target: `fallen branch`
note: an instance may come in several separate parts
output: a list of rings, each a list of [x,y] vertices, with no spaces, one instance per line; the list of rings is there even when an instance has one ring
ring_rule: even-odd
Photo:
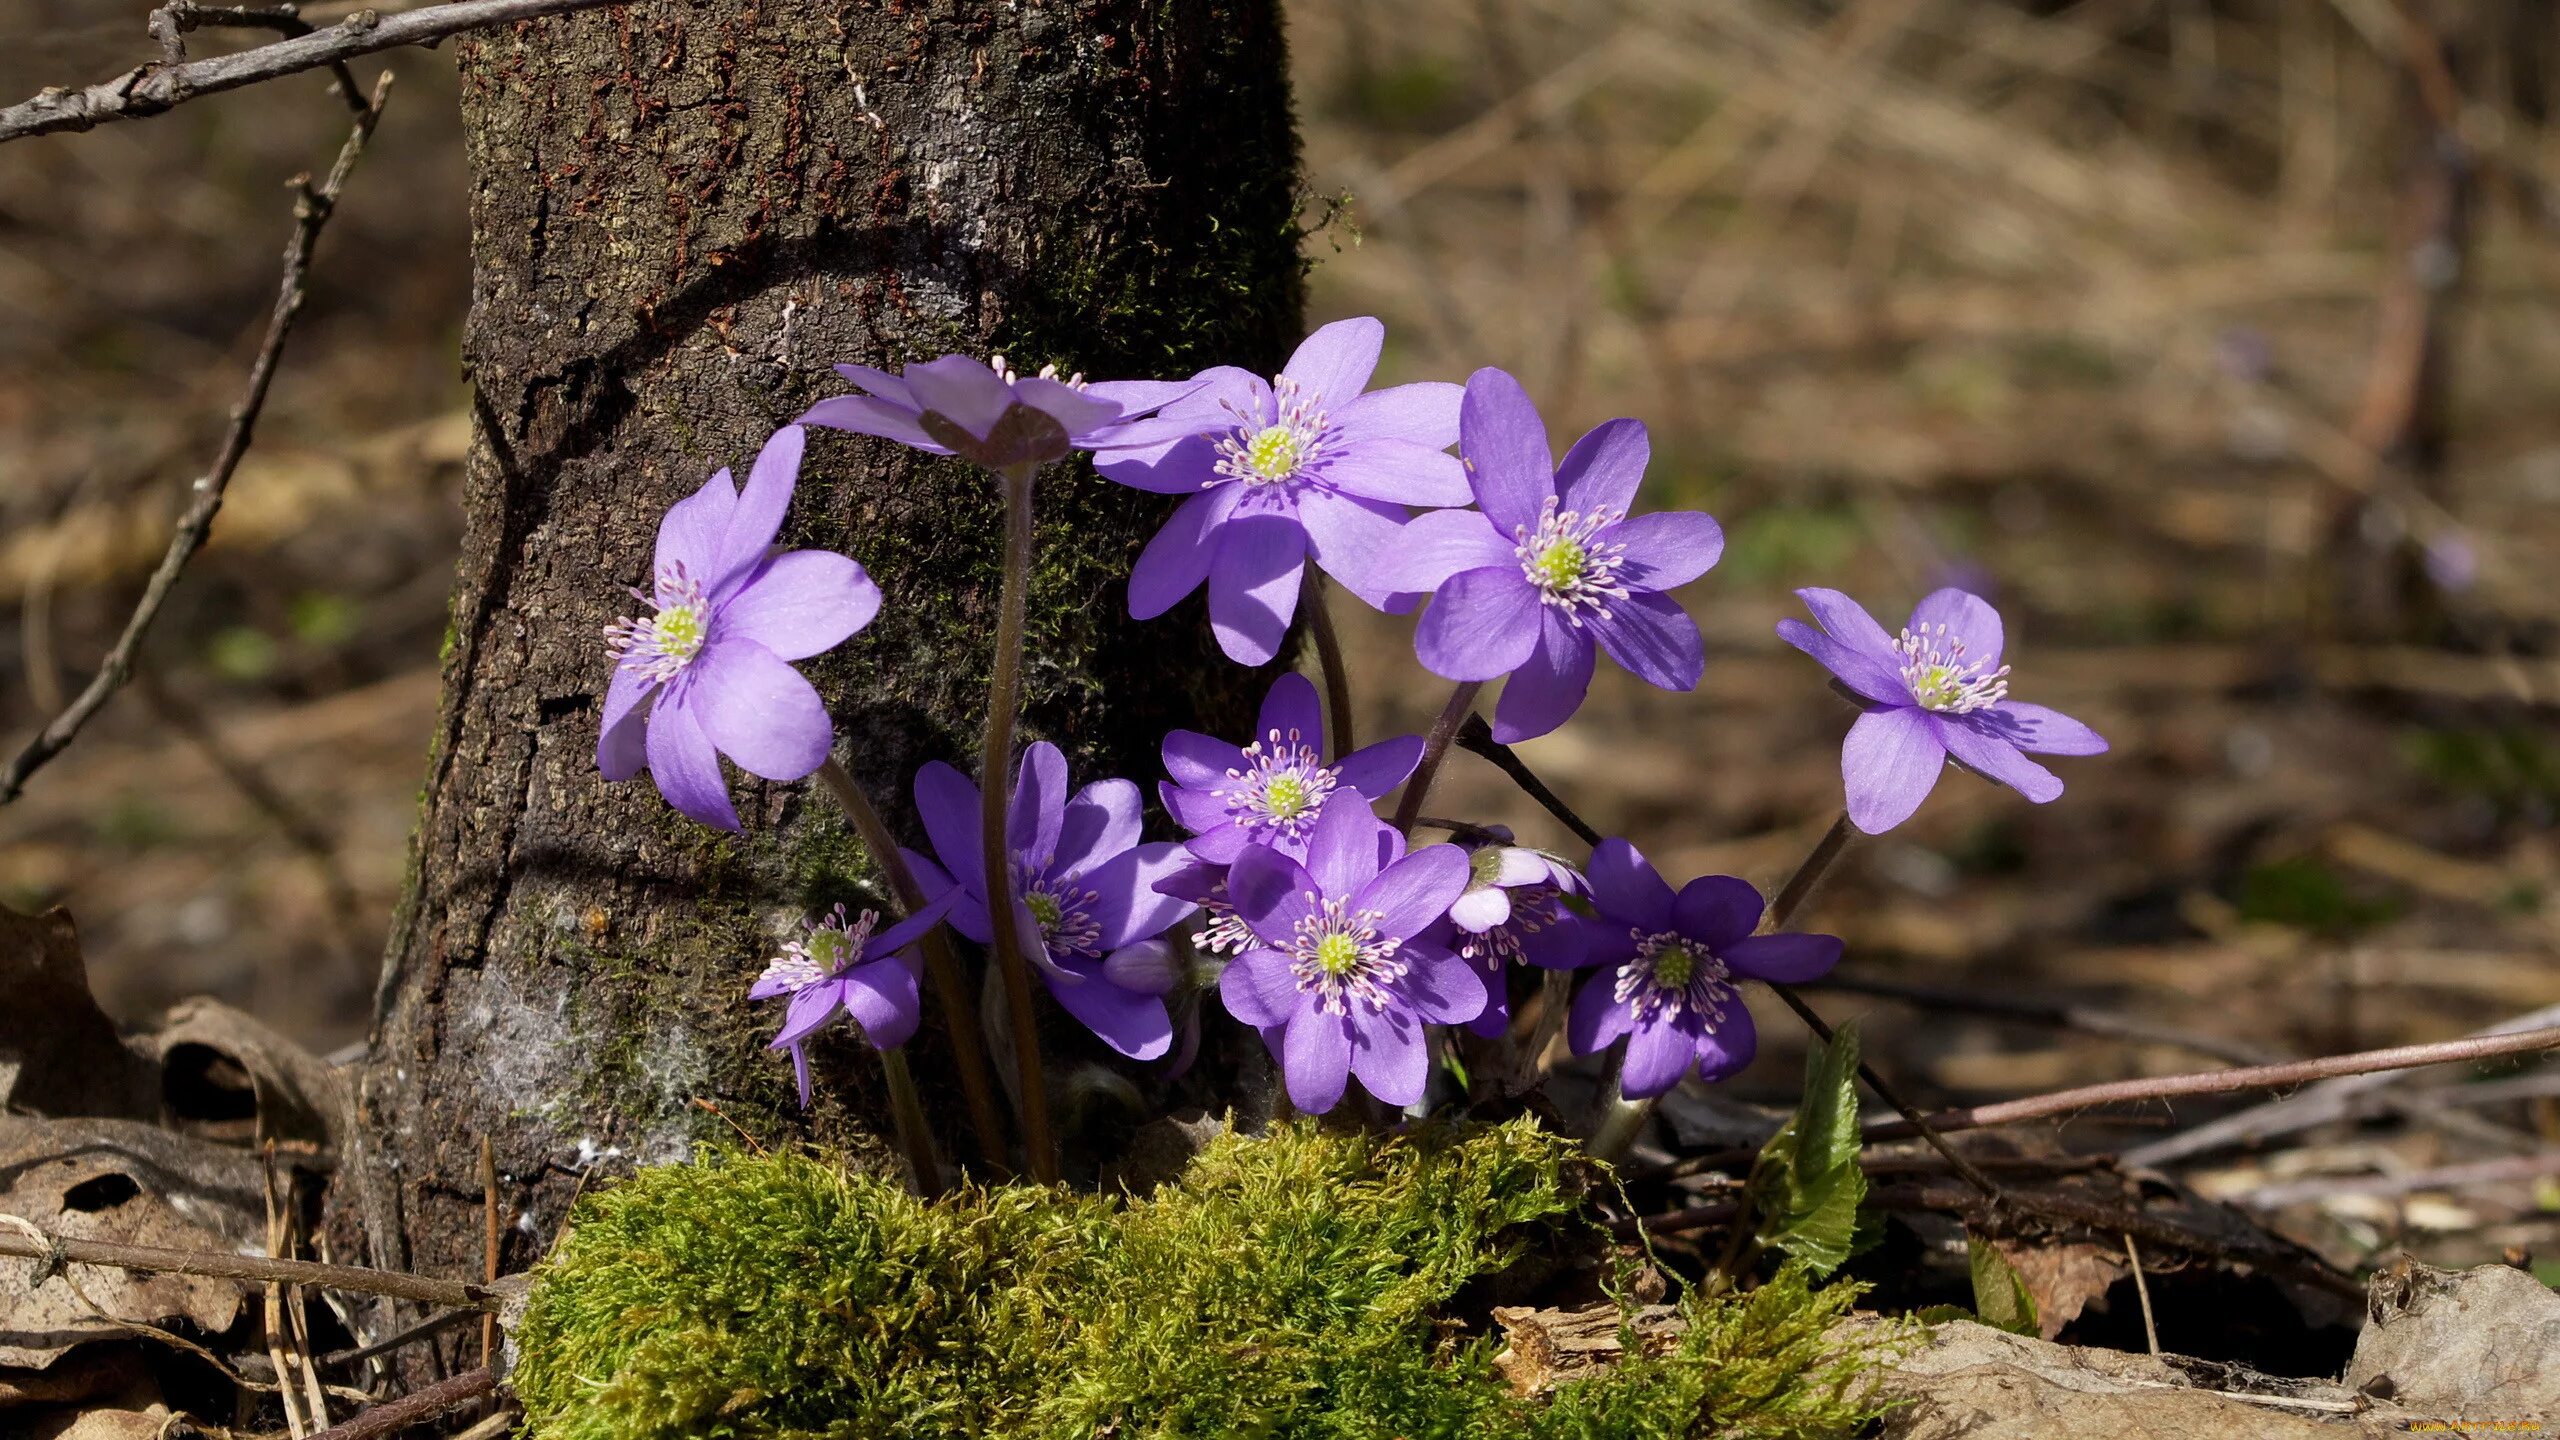
[[[395,48],[434,44],[465,31],[595,8],[610,0],[462,0],[387,16],[370,9],[360,10],[333,26],[233,54],[179,63],[149,62],[111,80],[76,90],[53,86],[18,104],[0,110],[0,143],[44,133],[87,130],[108,122],[149,117],[204,95],[219,93]]]
[[[371,103],[359,114],[328,175],[316,190],[304,179],[297,182],[296,227],[285,251],[279,294],[241,402],[233,409],[229,429],[213,464],[192,486],[194,498],[178,521],[175,534],[123,630],[93,678],[71,705],[53,720],[0,773],[0,806],[18,798],[29,776],[63,750],[129,678],[144,637],[190,559],[204,543],[227,488],[247,450],[290,332],[305,300],[310,261],[320,235],[334,211],[341,188],[374,131],[392,79],[388,71],[378,80]]]
[[[403,1397],[363,1411],[348,1420],[315,1435],[311,1440],[372,1440],[436,1418],[476,1400],[496,1389],[497,1377],[493,1368],[483,1366],[431,1385]]]
[[[1921,1009],[1982,1016],[2050,1026],[2137,1043],[2172,1046],[2240,1065],[2277,1064],[2280,1056],[2252,1042],[2202,1034],[2071,1002],[1846,975],[1835,972],[1800,987],[1889,1000]]]
[[[2150,1077],[2086,1086],[2006,1102],[1941,1111],[1925,1117],[1925,1128],[1904,1120],[1868,1125],[1863,1134],[1870,1141],[1910,1138],[1928,1128],[1944,1133],[2064,1115],[2104,1105],[2288,1087],[2319,1080],[2497,1058],[2560,1048],[2560,1025],[2517,1032],[2315,1058],[2279,1064]],[[2137,1158],[2163,1148],[2157,1144],[2128,1153],[2126,1164],[2157,1163]]]
[[[68,1263],[108,1266],[143,1273],[183,1274],[258,1284],[283,1283],[386,1296],[437,1306],[497,1310],[501,1297],[489,1286],[366,1268],[207,1251],[194,1251],[56,1235],[29,1225],[30,1234],[0,1231],[0,1256],[34,1259],[49,1265]]]

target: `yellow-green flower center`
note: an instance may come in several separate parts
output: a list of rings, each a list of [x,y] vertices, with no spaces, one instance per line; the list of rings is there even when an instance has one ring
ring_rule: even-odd
[[[1052,894],[1035,890],[1025,896],[1025,905],[1044,934],[1054,931],[1058,926],[1063,914],[1059,900]]]
[[[824,972],[831,973],[842,966],[851,958],[849,941],[845,930],[822,927],[811,931],[806,942],[807,957]]]
[[[1283,774],[1271,777],[1264,790],[1264,806],[1267,817],[1275,821],[1285,821],[1296,818],[1307,810],[1312,801],[1307,785],[1296,775]]]
[[[691,659],[701,648],[707,636],[707,619],[700,605],[678,605],[659,612],[655,619],[657,647],[660,654],[680,663]]]
[[[1283,424],[1274,424],[1257,432],[1246,445],[1246,457],[1249,465],[1260,476],[1270,479],[1284,479],[1294,474],[1302,460],[1299,436],[1293,427]]]
[[[1658,985],[1667,988],[1685,987],[1695,975],[1697,964],[1695,953],[1686,947],[1665,948],[1656,958],[1652,976]]]
[[[1317,968],[1327,977],[1337,979],[1347,976],[1361,964],[1360,946],[1350,935],[1336,932],[1324,935],[1314,946],[1314,958]]]
[[[1585,548],[1578,540],[1560,537],[1547,546],[1532,563],[1534,583],[1551,592],[1569,591],[1580,581],[1588,568],[1589,558]]]

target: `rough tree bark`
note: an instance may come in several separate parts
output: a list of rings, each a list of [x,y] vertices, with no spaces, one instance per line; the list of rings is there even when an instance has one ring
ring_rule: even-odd
[[[481,1266],[480,1139],[496,1145],[510,1270],[538,1256],[590,1165],[675,1159],[730,1130],[698,1098],[758,1137],[877,1147],[886,1105],[872,1059],[841,1037],[817,1048],[822,1100],[805,1121],[765,1040],[776,1017],[743,993],[783,927],[817,905],[864,898],[867,861],[815,788],[738,783],[744,836],[725,838],[674,815],[645,780],[608,787],[593,765],[606,626],[647,574],[658,513],[823,395],[842,392],[829,362],[895,363],[956,349],[1112,376],[1182,375],[1209,363],[1277,364],[1300,324],[1296,150],[1274,0],[927,3],[899,0],[663,0],[479,35],[458,46],[472,174],[474,300],[463,348],[477,422],[461,565],[410,896],[392,937],[334,1225],[345,1256],[360,1235],[378,1264],[451,1276]],[[931,757],[970,765],[997,591],[998,496],[980,474],[871,441],[816,431],[784,543],[841,549],[869,565],[888,601],[871,630],[809,667],[839,721],[838,753],[913,837],[905,777]],[[1155,775],[1154,740],[1172,723],[1241,728],[1265,678],[1218,660],[1196,609],[1137,627],[1121,605],[1126,570],[1167,504],[1074,470],[1045,476],[1025,736],[1064,743],[1083,777]],[[930,999],[916,1068],[952,1148],[964,1116]],[[1063,1069],[1102,1052],[1053,1025],[1050,1063]]]

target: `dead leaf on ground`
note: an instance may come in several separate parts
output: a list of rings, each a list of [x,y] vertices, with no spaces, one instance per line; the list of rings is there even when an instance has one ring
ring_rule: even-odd
[[[249,1153],[127,1121],[86,1119],[58,1121],[0,1117],[0,1213],[20,1216],[51,1234],[191,1250],[234,1252],[263,1235],[264,1215],[259,1161]],[[69,1267],[90,1307],[60,1274],[30,1286],[32,1264],[0,1264],[0,1365],[42,1370],[83,1342],[130,1335],[115,1319],[167,1326],[181,1322],[206,1335],[228,1331],[242,1313],[242,1289],[232,1281],[79,1265]]]
[[[149,1119],[158,1114],[157,1068],[123,1043],[114,1025],[93,1000],[72,917],[60,908],[32,917],[0,906],[0,991],[9,1001],[0,1011],[0,1109],[51,1115],[86,1115]]]

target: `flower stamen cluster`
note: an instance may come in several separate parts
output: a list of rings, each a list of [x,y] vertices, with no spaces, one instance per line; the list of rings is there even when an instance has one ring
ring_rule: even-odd
[[[1089,959],[1101,955],[1101,925],[1092,912],[1100,897],[1098,891],[1079,887],[1072,880],[1049,874],[1055,861],[1045,859],[1035,865],[1027,860],[1016,862],[1016,890],[1039,928],[1041,938],[1052,953]]]
[[[704,588],[680,560],[659,567],[654,595],[633,587],[629,593],[656,612],[645,618],[620,617],[604,630],[610,653],[618,666],[632,671],[651,682],[662,684],[680,674],[702,650],[709,634],[709,609]]]
[[[1276,728],[1241,752],[1247,764],[1225,770],[1227,782],[1216,791],[1235,821],[1257,830],[1276,831],[1292,844],[1303,842],[1338,782],[1338,770],[1322,764],[1322,755],[1293,727],[1284,733]]]
[[[1571,625],[1582,626],[1586,611],[1596,618],[1607,618],[1609,600],[1626,600],[1631,592],[1619,580],[1626,556],[1623,543],[1596,543],[1598,532],[1625,519],[1623,512],[1604,508],[1583,512],[1561,510],[1558,498],[1546,498],[1535,526],[1516,527],[1514,553],[1528,582],[1538,593],[1542,603],[1557,608]]]
[[[1510,918],[1482,932],[1459,931],[1457,954],[1490,970],[1530,964],[1526,948],[1527,937],[1570,922],[1572,917],[1560,904],[1564,892],[1559,887],[1542,885],[1516,889],[1512,892]]]
[[[796,993],[833,976],[860,960],[864,945],[879,922],[878,912],[867,909],[849,921],[846,907],[839,902],[827,917],[807,924],[802,934],[785,945],[782,954],[769,963],[758,984],[770,984],[785,993]]]
[[[1942,623],[1903,629],[1893,647],[1901,660],[1901,674],[1920,707],[1940,713],[1968,714],[2002,702],[2008,694],[2009,665],[1986,670],[1984,660],[1966,658],[1966,641],[1949,633],[1948,626]]]
[[[1204,490],[1229,479],[1257,487],[1289,483],[1315,462],[1328,437],[1328,419],[1296,381],[1282,375],[1273,385],[1272,414],[1263,415],[1259,401],[1249,411],[1229,402],[1221,406],[1235,419],[1235,428],[1218,438],[1213,478],[1203,481]]]
[[[1086,390],[1088,382],[1082,371],[1061,377],[1055,364],[1042,366],[1035,378],[1056,381],[1078,391]],[[994,373],[1008,385],[1016,384],[1020,377],[1010,366],[1004,355],[993,355],[989,363]]]
[[[1379,933],[1384,913],[1374,910],[1350,911],[1347,899],[1326,899],[1318,912],[1300,918],[1294,928],[1289,954],[1293,976],[1301,990],[1311,995],[1319,1012],[1346,1016],[1355,1000],[1375,1013],[1387,1009],[1392,997],[1387,989],[1405,976],[1409,965],[1399,955],[1403,941]]]
[[[1631,1005],[1637,1025],[1651,1025],[1658,1018],[1678,1019],[1683,1013],[1695,1017],[1701,1029],[1712,1034],[1737,994],[1730,967],[1706,947],[1677,932],[1635,933],[1638,953],[1618,969],[1613,999]]]

